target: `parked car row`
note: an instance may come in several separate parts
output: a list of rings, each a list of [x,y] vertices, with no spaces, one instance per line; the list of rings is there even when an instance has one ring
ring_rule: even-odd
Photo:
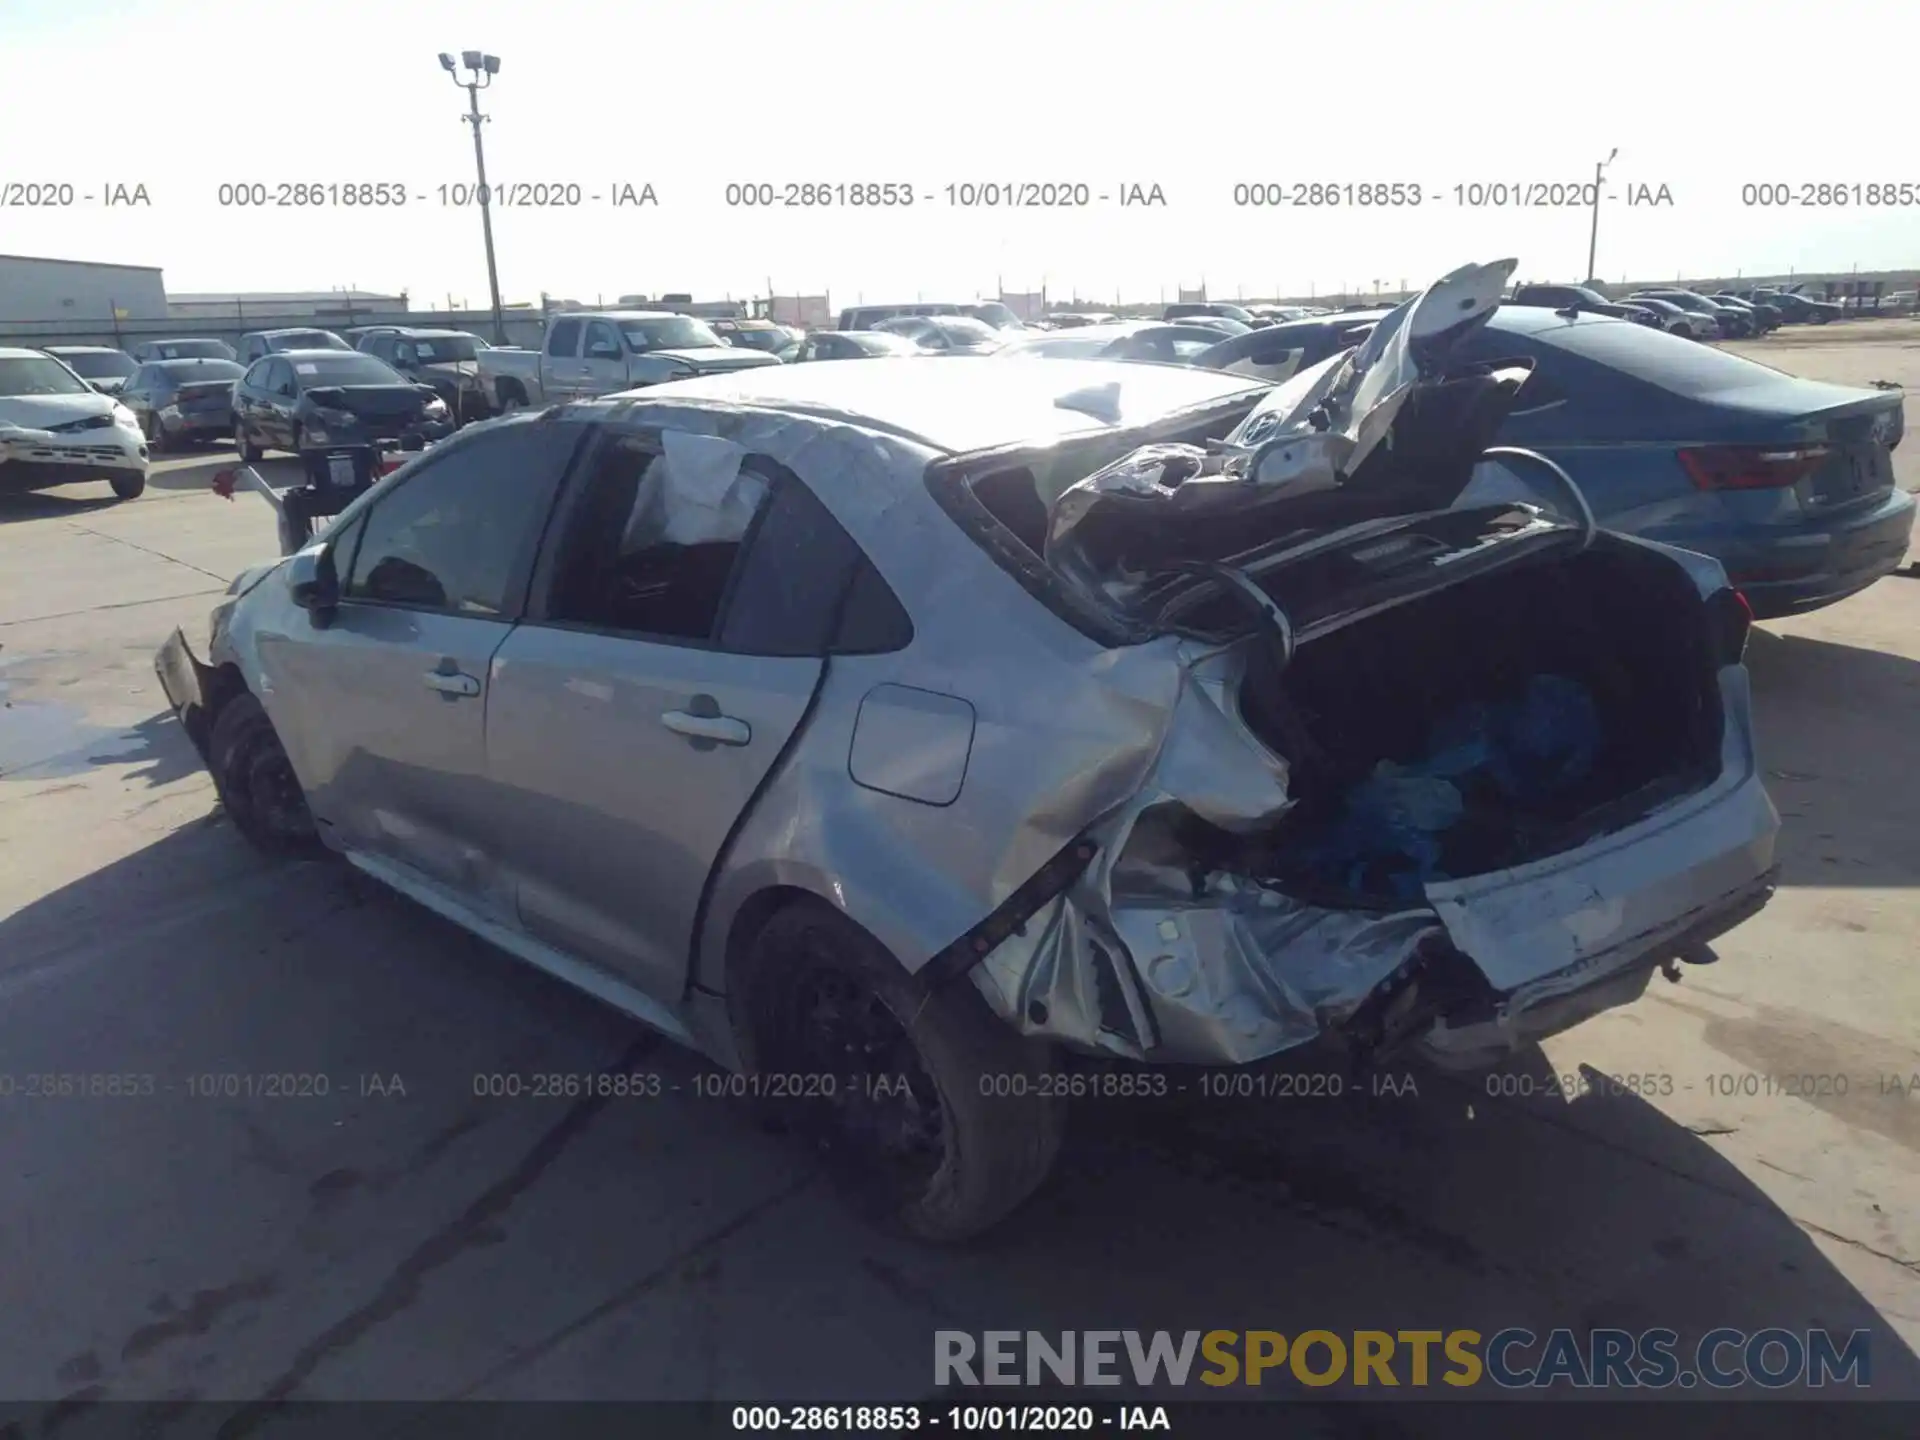
[[[124,403],[86,421],[138,435],[143,454],[231,435],[245,454],[323,443],[365,427],[354,406],[314,405],[309,391],[386,392],[412,423],[450,428],[524,408],[589,398],[702,375],[771,365],[893,357],[1029,356],[1198,364],[1277,384],[1324,358],[1328,345],[1357,343],[1388,308],[1360,303],[1339,309],[1186,300],[1164,306],[1159,321],[1122,319],[1108,312],[1058,311],[1028,323],[999,301],[931,302],[852,306],[840,312],[835,330],[809,332],[763,319],[706,319],[668,310],[571,311],[548,320],[539,347],[493,346],[466,331],[385,324],[334,331],[314,325],[248,332],[236,348],[208,336],[142,341],[130,354],[110,347],[57,345],[32,353],[50,357],[93,392]],[[1616,300],[1587,285],[1527,284],[1512,291],[1508,305],[1622,320],[1672,336],[1705,341],[1763,335],[1783,324],[1826,323],[1844,309],[1793,290],[1764,287],[1704,293],[1683,287],[1650,287]],[[378,368],[354,365],[351,381],[326,356],[366,355]]]
[[[1516,287],[1510,303],[1629,318],[1680,335],[1703,340],[1763,336],[1785,324],[1824,323],[1843,314],[1843,307],[1794,292],[1768,288],[1702,291],[1684,287],[1651,287],[1637,290],[1620,300],[1610,300],[1591,286],[1530,284]]]

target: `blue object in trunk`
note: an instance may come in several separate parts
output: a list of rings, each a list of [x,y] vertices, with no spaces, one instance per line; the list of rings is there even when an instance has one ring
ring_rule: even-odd
[[[1377,890],[1382,881],[1396,897],[1416,898],[1427,881],[1443,878],[1441,837],[1460,819],[1466,807],[1461,787],[1484,773],[1507,799],[1520,803],[1546,798],[1578,782],[1591,771],[1603,737],[1597,707],[1587,687],[1567,677],[1544,674],[1532,677],[1518,700],[1492,705],[1476,701],[1450,712],[1433,728],[1427,757],[1407,765],[1383,759],[1368,777],[1347,792],[1340,819],[1329,834],[1308,848],[1302,858],[1329,881],[1357,890]]]

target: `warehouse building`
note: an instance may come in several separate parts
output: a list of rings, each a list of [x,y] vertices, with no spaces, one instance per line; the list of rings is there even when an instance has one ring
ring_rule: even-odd
[[[188,293],[169,297],[166,313],[179,320],[239,321],[251,316],[289,320],[302,319],[323,324],[333,322],[350,324],[376,314],[383,317],[410,310],[406,293],[396,295],[362,291],[350,288],[325,291]]]
[[[161,268],[0,254],[0,323],[33,324],[167,318],[168,306]]]

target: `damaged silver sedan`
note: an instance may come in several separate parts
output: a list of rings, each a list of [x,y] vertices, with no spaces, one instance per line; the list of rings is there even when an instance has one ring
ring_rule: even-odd
[[[1488,447],[1526,372],[1462,368],[1449,357],[1493,309],[1512,265],[1462,269],[1382,321],[1364,345],[1272,388],[1208,370],[1072,361],[774,367],[677,383],[470,429],[377,485],[305,551],[237,579],[199,653],[177,632],[156,665],[238,828],[268,850],[326,851],[744,1075],[912,1234],[955,1240],[999,1221],[1043,1182],[1062,1136],[1062,1102],[1042,1080],[1069,1053],[1129,1064],[1247,1065],[1316,1041],[1366,1063],[1409,1050],[1446,1065],[1482,1065],[1637,994],[1767,901],[1778,820],[1754,764],[1742,601],[1712,560],[1603,532],[1550,461]]]

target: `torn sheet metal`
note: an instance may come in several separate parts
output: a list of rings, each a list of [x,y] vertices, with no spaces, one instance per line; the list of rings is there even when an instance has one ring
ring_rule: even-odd
[[[1339,488],[1387,439],[1407,400],[1421,384],[1442,377],[1448,359],[1461,343],[1485,324],[1497,307],[1518,261],[1461,266],[1380,320],[1360,346],[1324,361],[1277,387],[1240,426],[1241,443],[1231,457],[1211,456],[1190,446],[1147,445],[1087,476],[1063,492],[1050,510],[1045,557],[1057,570],[1120,601],[1147,577],[1114,575],[1081,544],[1095,517],[1131,516],[1145,528],[1162,518],[1231,512],[1257,531],[1264,507]]]
[[[1023,1031],[1125,1059],[1212,1064],[1248,1063],[1311,1040],[1355,1011],[1380,984],[1444,931],[1432,909],[1418,905],[1401,912],[1337,911],[1307,904],[1223,869],[1196,870],[1193,844],[1181,827],[1194,820],[1230,835],[1268,828],[1289,809],[1286,764],[1252,740],[1228,699],[1240,658],[1229,649],[1193,661],[1146,783],[1092,831],[1101,851],[1075,886],[982,960],[974,981],[998,1013]]]

